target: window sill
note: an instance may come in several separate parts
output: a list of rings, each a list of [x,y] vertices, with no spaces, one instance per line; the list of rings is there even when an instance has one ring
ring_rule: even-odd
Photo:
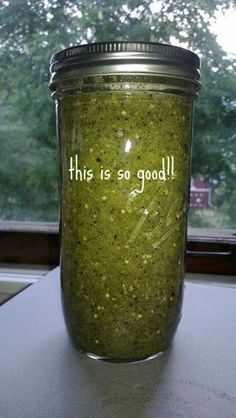
[[[6,222],[0,225],[0,263],[17,263],[40,264],[55,266],[59,264],[59,230],[58,223],[30,222]],[[188,233],[186,264],[188,272],[215,274],[234,275],[236,271],[236,230],[220,230],[198,229],[189,228]]]

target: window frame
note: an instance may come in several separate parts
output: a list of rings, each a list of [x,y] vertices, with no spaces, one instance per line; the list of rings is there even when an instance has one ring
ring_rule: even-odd
[[[60,247],[59,228],[58,223],[38,222],[10,222],[0,223],[0,263],[37,264],[41,264],[55,266],[59,265],[60,253]],[[235,275],[236,271],[236,232],[228,230],[209,230],[194,228],[189,228],[188,233],[186,252],[186,272],[197,273]]]

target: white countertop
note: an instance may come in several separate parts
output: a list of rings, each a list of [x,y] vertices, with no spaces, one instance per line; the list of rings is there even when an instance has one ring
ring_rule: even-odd
[[[232,286],[213,285],[198,283],[186,283],[183,312],[183,316],[171,349],[161,357],[141,363],[127,364],[113,364],[89,359],[75,350],[68,340],[61,309],[59,286],[59,269],[55,269],[39,281],[29,287],[0,308],[0,418],[160,418],[236,418],[236,289]]]

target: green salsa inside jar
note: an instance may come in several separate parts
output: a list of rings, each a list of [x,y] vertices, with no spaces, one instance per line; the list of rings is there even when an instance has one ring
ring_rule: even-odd
[[[66,322],[74,345],[89,355],[115,361],[135,361],[144,359],[166,350],[169,346],[180,319],[183,293],[184,259],[189,188],[193,97],[168,89],[164,90],[162,84],[131,81],[124,78],[119,84],[107,83],[104,88],[90,88],[91,84],[85,82],[57,99],[61,158],[61,269],[62,297]]]

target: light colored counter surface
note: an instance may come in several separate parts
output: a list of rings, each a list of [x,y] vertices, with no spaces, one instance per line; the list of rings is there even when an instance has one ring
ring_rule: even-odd
[[[55,269],[38,282],[29,287],[0,308],[0,418],[169,418],[236,418],[236,288],[214,285],[191,283],[186,283],[183,313],[182,319],[171,349],[162,356],[146,362],[133,364],[113,364],[92,360],[74,350],[67,337],[61,309],[59,287],[59,270]]]

